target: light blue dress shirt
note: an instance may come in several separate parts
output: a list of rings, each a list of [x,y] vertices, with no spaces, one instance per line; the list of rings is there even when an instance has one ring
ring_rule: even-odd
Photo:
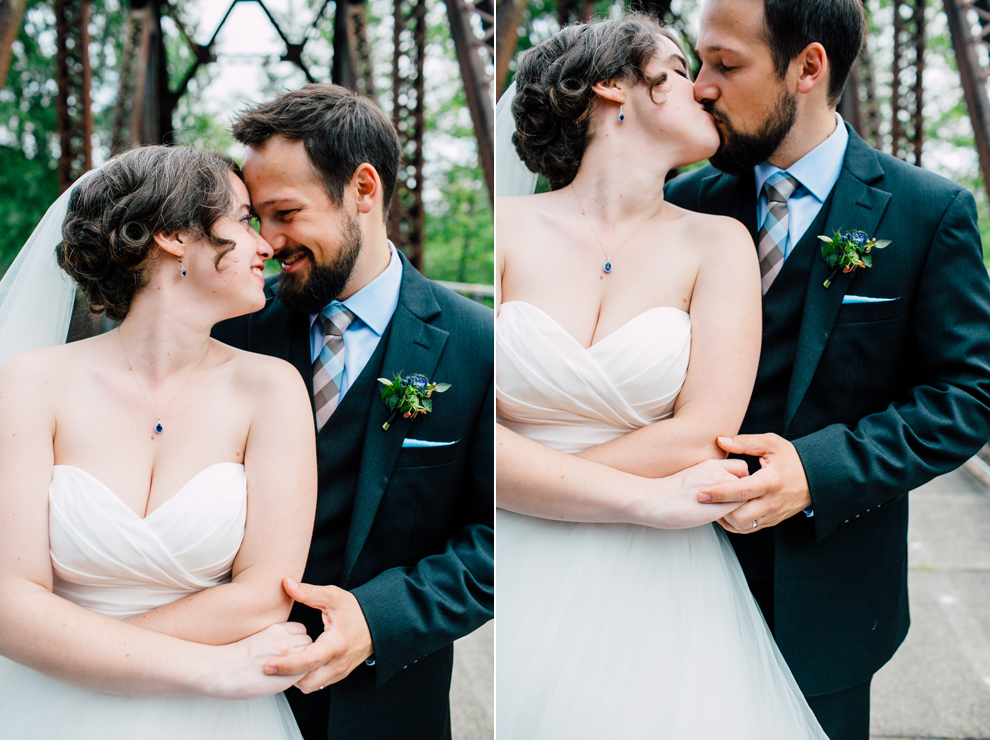
[[[813,222],[838,179],[842,166],[848,141],[848,133],[841,117],[836,113],[836,128],[828,138],[786,170],[801,184],[788,200],[788,239],[784,254],[785,260]],[[768,203],[763,187],[768,178],[781,169],[765,161],[754,168],[758,198],[757,224],[761,227],[768,213]]]
[[[397,306],[402,276],[402,263],[393,244],[389,242],[391,257],[388,266],[376,279],[343,301],[332,301],[329,305],[342,305],[354,313],[356,318],[343,333],[344,349],[344,369],[340,392],[340,401],[369,361],[392,317]],[[324,334],[318,314],[312,314],[310,318],[311,359],[314,363],[324,345]]]

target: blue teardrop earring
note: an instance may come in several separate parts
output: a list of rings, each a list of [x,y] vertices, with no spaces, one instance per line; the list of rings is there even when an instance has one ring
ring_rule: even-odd
[[[625,117],[623,111],[622,104],[619,105],[619,110],[618,119],[620,123],[624,121]]]
[[[186,269],[183,264],[181,260],[182,259],[179,259],[180,269],[180,275],[181,277],[185,277],[187,273]]]

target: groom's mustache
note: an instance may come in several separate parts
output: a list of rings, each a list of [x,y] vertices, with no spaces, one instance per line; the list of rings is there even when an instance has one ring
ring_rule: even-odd
[[[728,125],[728,120],[721,114],[716,109],[711,101],[706,101],[702,104],[705,111],[712,116],[715,121],[724,125]]]
[[[308,253],[307,249],[299,247],[294,247],[292,248],[286,248],[273,255],[273,258],[280,263],[293,261],[296,257],[305,257]]]

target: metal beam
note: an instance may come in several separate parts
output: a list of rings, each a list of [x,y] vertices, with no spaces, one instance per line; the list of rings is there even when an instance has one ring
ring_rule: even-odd
[[[0,0],[0,88],[4,87],[12,57],[12,46],[20,31],[26,6],[26,0]]]
[[[92,72],[89,59],[89,0],[56,0],[54,7],[56,18],[56,74],[58,89],[56,104],[57,124],[60,142],[59,175],[60,190],[64,191],[83,173],[92,168],[92,145],[93,123],[91,104],[91,92]]]
[[[983,3],[974,3],[963,0],[945,0],[944,4],[960,76],[976,142],[976,146],[985,188],[990,198],[990,102],[987,91],[987,70],[981,66],[977,53],[978,46],[987,47],[987,30],[990,25],[990,14]],[[981,27],[979,32],[967,17],[970,11],[974,12]]]
[[[367,10],[365,0],[338,0],[335,9],[333,41],[333,57],[331,74],[333,82],[358,92],[373,100],[378,100],[374,82],[371,52],[367,39]]]
[[[526,0],[498,0],[496,16],[496,37],[495,88],[498,97],[505,91],[510,61],[514,57],[518,43],[518,31],[523,19],[526,4]]]
[[[925,41],[925,10],[926,0],[893,0],[894,20],[892,101],[891,152],[895,156],[907,159],[907,149],[913,149],[914,164],[920,167],[924,134],[923,105],[923,80]]]
[[[462,0],[446,0],[448,18],[464,85],[467,102],[471,115],[478,144],[480,161],[485,175],[490,201],[494,199],[494,117],[491,88],[492,78],[487,68],[494,60],[494,19],[491,5],[483,0],[470,5]],[[472,28],[472,13],[477,17]]]
[[[425,126],[424,93],[424,70],[426,39],[426,0],[394,0],[393,43],[393,121],[399,136],[402,153],[398,178],[389,213],[388,232],[393,242],[402,249],[414,267],[422,271],[425,220],[422,195],[423,151],[423,135]]]

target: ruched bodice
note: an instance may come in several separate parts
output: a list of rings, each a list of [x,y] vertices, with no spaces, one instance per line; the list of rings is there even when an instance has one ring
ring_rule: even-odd
[[[125,618],[148,611],[229,579],[231,568],[243,538],[247,509],[247,493],[244,466],[238,463],[219,463],[205,468],[145,518],[141,518],[97,478],[76,466],[55,465],[49,496],[50,545],[53,568],[55,593],[80,605],[112,617]]]
[[[118,620],[143,613],[230,580],[232,566],[244,538],[248,504],[246,471],[241,463],[217,463],[202,470],[148,516],[141,518],[101,481],[78,466],[55,465],[49,492],[49,526],[54,592],[63,598]],[[0,656],[0,736],[46,740],[173,740],[302,740],[283,694],[245,701],[230,701],[200,696],[138,696],[105,694],[63,683]]]
[[[690,315],[673,307],[656,307],[643,312],[589,348],[583,347],[544,311],[520,300],[501,304],[497,325],[496,356],[498,371],[496,382],[497,412],[500,423],[533,440],[567,452],[576,452],[670,416],[686,376],[691,346]]]

